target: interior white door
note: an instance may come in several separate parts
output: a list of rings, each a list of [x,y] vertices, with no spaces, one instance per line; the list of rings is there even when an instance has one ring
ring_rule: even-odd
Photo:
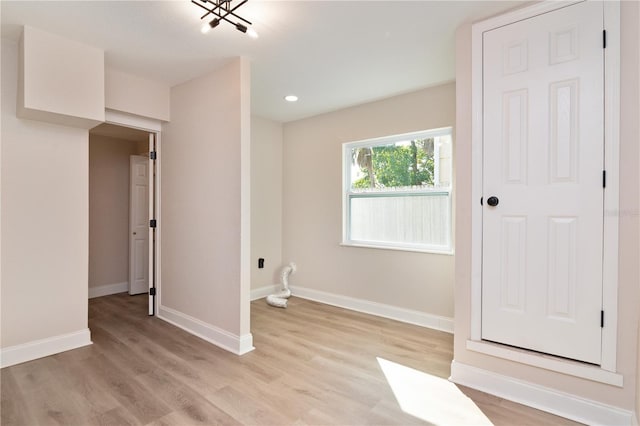
[[[603,226],[603,101],[603,3],[590,1],[576,4],[486,32],[483,36],[483,192],[482,339],[597,364],[601,361],[602,258]]]
[[[129,295],[147,293],[149,286],[149,191],[149,159],[144,156],[130,156],[130,233],[129,266]]]

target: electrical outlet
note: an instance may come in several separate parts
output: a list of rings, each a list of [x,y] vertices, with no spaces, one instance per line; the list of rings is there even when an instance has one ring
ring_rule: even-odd
[[[264,258],[259,258],[258,261],[258,268],[260,269],[264,268]]]

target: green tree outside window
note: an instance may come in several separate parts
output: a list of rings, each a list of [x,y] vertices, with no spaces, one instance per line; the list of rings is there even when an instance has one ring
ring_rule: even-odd
[[[352,152],[352,160],[360,169],[361,177],[353,182],[353,188],[361,189],[372,188],[386,188],[416,186],[434,186],[434,138],[423,139],[413,140],[408,143],[401,143],[370,147],[355,148]]]

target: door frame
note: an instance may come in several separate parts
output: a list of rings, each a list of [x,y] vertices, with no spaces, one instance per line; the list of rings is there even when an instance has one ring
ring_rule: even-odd
[[[161,290],[161,280],[160,276],[161,264],[161,226],[162,222],[160,217],[161,207],[161,189],[161,139],[162,121],[109,109],[105,109],[105,122],[111,124],[145,131],[155,135],[155,149],[157,157],[155,161],[155,184],[153,187],[153,191],[149,191],[150,202],[149,205],[150,212],[155,209],[156,228],[155,229],[155,245],[153,242],[153,229],[149,228],[149,282],[151,286],[155,277],[155,284],[156,292],[152,306],[150,303],[149,315],[156,315],[160,304]],[[151,167],[150,169],[150,180],[153,176]]]
[[[559,4],[553,1],[546,1],[477,23],[472,26],[471,90],[472,94],[471,112],[472,116],[471,141],[472,155],[471,208],[471,310],[470,338],[467,342],[467,349],[527,364],[615,385],[622,386],[622,376],[616,373],[618,306],[618,231],[619,209],[619,126],[620,56],[620,6],[618,2],[603,1],[604,15],[604,25],[607,39],[604,68],[605,112],[604,123],[606,188],[604,194],[603,277],[603,307],[605,318],[602,334],[602,361],[599,367],[528,351],[482,341],[481,335],[482,259],[482,229],[483,211],[480,202],[483,192],[483,86],[482,65],[483,33],[502,26],[576,4],[585,0]]]

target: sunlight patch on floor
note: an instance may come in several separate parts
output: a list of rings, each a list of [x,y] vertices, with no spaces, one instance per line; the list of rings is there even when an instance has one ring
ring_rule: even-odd
[[[404,412],[435,425],[493,425],[490,421],[471,399],[465,395],[452,383],[447,380],[377,357],[378,362],[388,383],[391,388],[400,407]]]

